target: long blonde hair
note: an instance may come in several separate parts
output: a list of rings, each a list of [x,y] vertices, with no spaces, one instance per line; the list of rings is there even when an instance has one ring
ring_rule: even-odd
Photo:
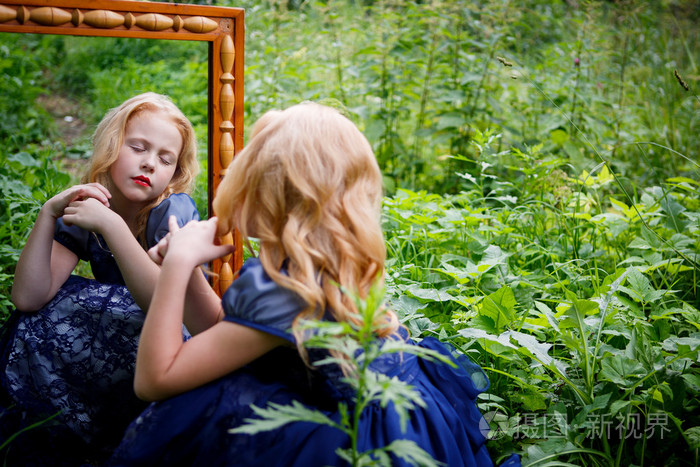
[[[177,128],[183,140],[182,148],[177,160],[177,165],[174,175],[163,193],[156,199],[140,210],[136,218],[136,235],[142,242],[147,219],[151,209],[173,193],[191,193],[199,168],[195,133],[190,122],[168,96],[149,92],[130,98],[117,107],[109,110],[98,125],[93,136],[93,152],[88,169],[82,179],[83,183],[100,183],[110,189],[111,185],[110,168],[117,161],[127,125],[132,118],[144,112],[156,112],[167,116]]]
[[[277,283],[298,293],[309,305],[297,318],[292,329],[300,347],[303,336],[297,324],[299,319],[320,319],[326,310],[333,314],[334,320],[360,323],[361,319],[353,301],[342,289],[366,297],[373,282],[383,279],[386,250],[380,222],[380,207],[382,192],[382,177],[375,157],[367,140],[353,123],[334,109],[311,103],[303,103],[281,111],[268,112],[254,125],[249,143],[234,159],[219,187],[213,203],[213,210],[219,218],[220,232],[229,232],[235,225],[244,238],[253,237],[259,240],[259,258],[266,272]],[[381,326],[380,335],[392,335],[398,327],[396,316],[390,311],[388,322],[376,323]],[[279,271],[285,262],[288,276]]]

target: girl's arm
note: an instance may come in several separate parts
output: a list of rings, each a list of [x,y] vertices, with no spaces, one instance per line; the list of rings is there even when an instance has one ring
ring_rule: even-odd
[[[161,268],[150,259],[121,216],[92,199],[86,199],[72,203],[65,211],[64,222],[70,222],[83,228],[101,234],[105,240],[120,269],[126,285],[138,306],[143,310],[148,310],[159,273]],[[196,334],[216,323],[218,312],[208,314],[201,311],[209,309],[208,303],[213,302],[218,305],[220,301],[208,283],[200,270],[193,270],[191,274],[191,279],[183,288],[188,290],[184,322],[190,333]]]
[[[100,184],[85,184],[72,187],[49,199],[41,208],[26,244],[23,249],[16,267],[11,296],[12,301],[19,311],[36,311],[52,299],[78,263],[78,257],[68,249],[53,240],[56,220],[63,215],[67,206],[76,199],[89,198],[105,207],[109,205],[109,192]]]
[[[182,341],[180,325],[182,321],[186,290],[192,270],[199,265],[232,252],[230,246],[215,245],[216,217],[207,221],[190,224],[170,237],[170,242],[141,335],[137,356],[134,387],[137,395],[144,400],[160,400],[186,391],[210,382],[243,366],[283,343],[283,339],[223,320],[186,342]],[[218,311],[220,305],[210,305],[212,309],[207,312]]]
[[[213,290],[201,269],[197,267],[193,271],[188,286],[185,301],[184,319],[189,332],[193,335],[197,334],[209,328],[220,321],[224,315],[220,297]],[[168,250],[169,242],[172,233],[179,231],[180,229],[174,216],[170,216],[168,221],[170,233],[161,239],[157,244],[147,251],[148,255],[154,263],[160,266]]]
[[[96,200],[91,198],[87,198],[75,201],[65,208],[63,220],[66,224],[75,225],[89,231],[102,235],[116,261],[126,285],[140,309],[147,310],[159,269],[150,259],[121,216]]]

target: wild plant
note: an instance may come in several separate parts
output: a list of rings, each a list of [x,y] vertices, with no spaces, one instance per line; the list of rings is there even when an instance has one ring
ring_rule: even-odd
[[[60,171],[50,156],[53,151],[49,148],[40,148],[33,145],[26,147],[24,151],[9,153],[6,147],[0,146],[0,299],[0,323],[4,322],[13,307],[9,299],[11,286],[14,276],[14,269],[20,253],[33,226],[34,220],[43,202],[56,191],[69,183],[70,176]]]
[[[309,337],[303,344],[308,351],[324,350],[326,357],[313,362],[313,366],[336,365],[343,369],[342,384],[346,384],[355,392],[352,401],[339,401],[338,416],[307,407],[295,400],[290,406],[270,403],[265,407],[252,406],[255,416],[245,420],[244,424],[228,431],[237,434],[253,434],[276,429],[295,422],[309,422],[329,426],[346,434],[349,440],[348,447],[336,449],[338,457],[352,466],[375,465],[390,465],[393,457],[413,465],[436,466],[440,464],[412,440],[397,439],[387,445],[361,452],[358,445],[360,422],[363,413],[373,405],[396,410],[404,430],[412,409],[425,406],[421,396],[408,384],[395,377],[389,377],[373,370],[373,363],[384,356],[393,353],[408,353],[439,363],[453,365],[450,360],[436,351],[408,344],[399,340],[377,340],[377,327],[386,311],[384,304],[384,288],[376,282],[365,300],[352,294],[362,319],[360,324],[344,322],[306,321],[301,326]]]

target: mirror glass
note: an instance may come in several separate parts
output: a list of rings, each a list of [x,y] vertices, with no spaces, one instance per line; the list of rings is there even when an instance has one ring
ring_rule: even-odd
[[[4,152],[25,152],[40,159],[43,151],[50,151],[52,160],[75,181],[84,170],[84,161],[91,156],[91,137],[95,127],[106,111],[136,94],[151,91],[168,95],[193,123],[197,136],[201,169],[194,198],[204,218],[207,214],[207,103],[208,55],[207,42],[101,37],[0,33],[0,114],[5,116],[0,123],[0,139]]]

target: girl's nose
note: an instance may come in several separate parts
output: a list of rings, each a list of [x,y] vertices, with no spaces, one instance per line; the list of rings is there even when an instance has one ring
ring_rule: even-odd
[[[141,168],[145,170],[152,171],[155,165],[155,164],[154,160],[155,156],[151,154],[148,155],[142,159],[141,164]]]

